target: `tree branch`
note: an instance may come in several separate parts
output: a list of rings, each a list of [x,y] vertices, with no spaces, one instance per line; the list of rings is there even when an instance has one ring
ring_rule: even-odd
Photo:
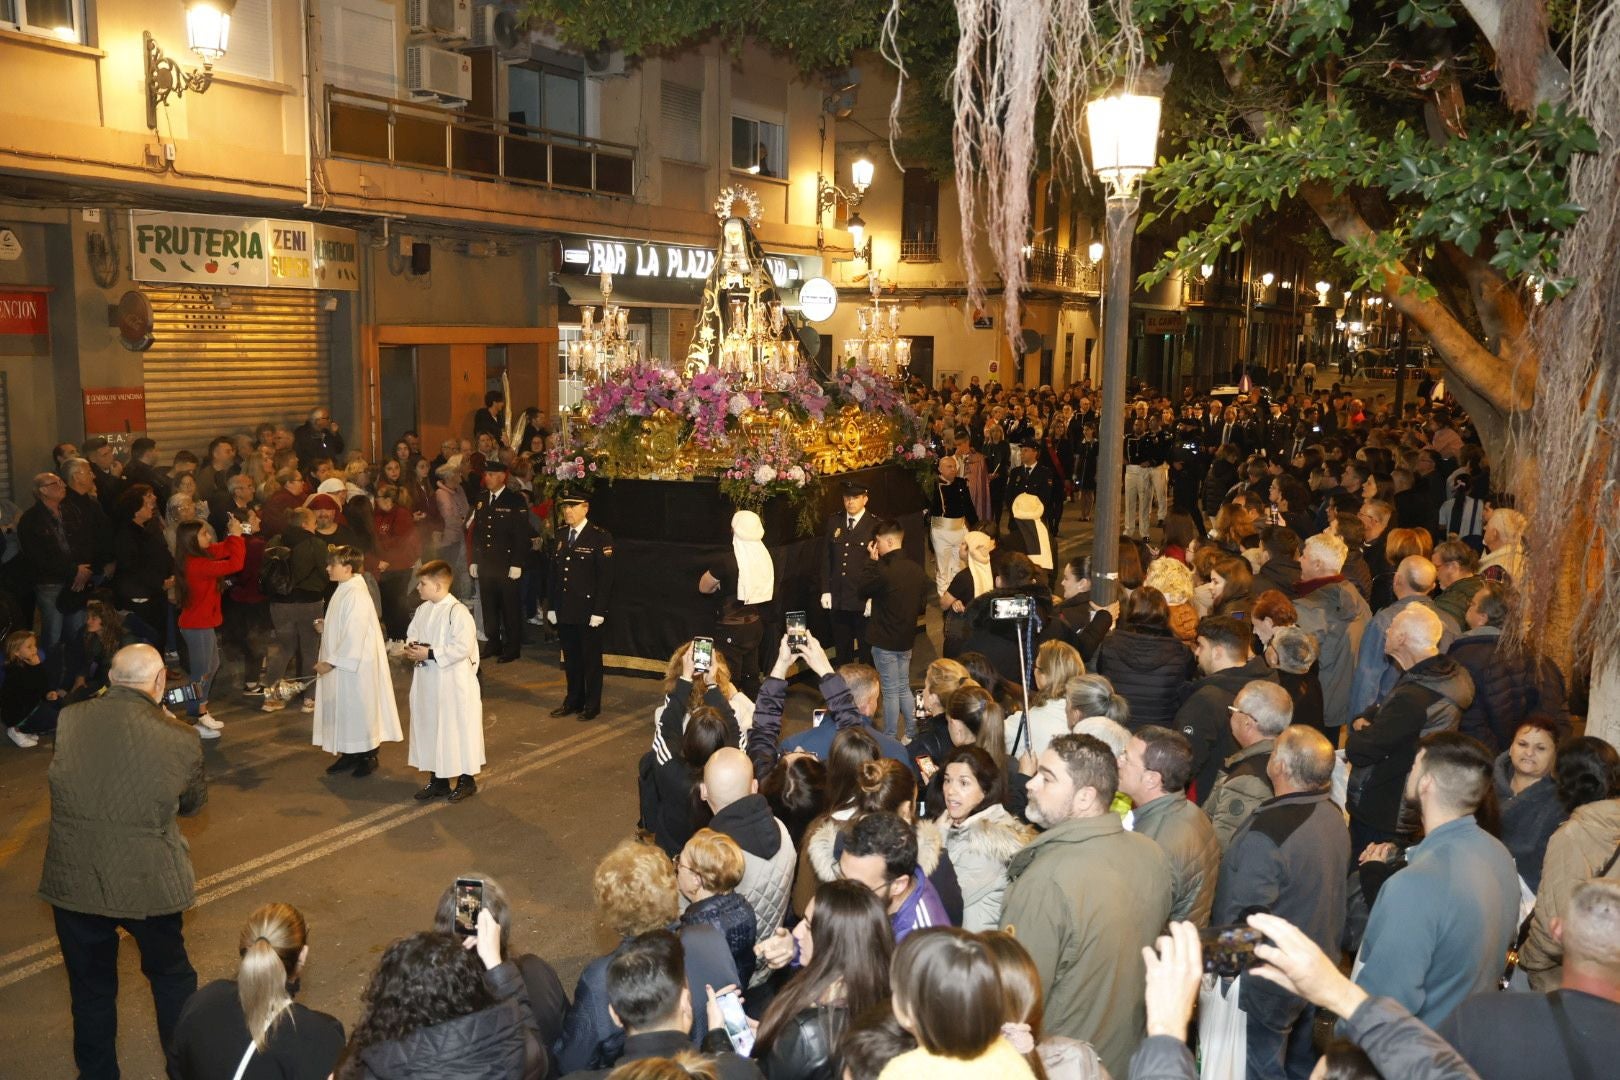
[[[1530,407],[1534,382],[1533,356],[1515,355],[1508,364],[1485,348],[1441,302],[1421,299],[1415,291],[1403,290],[1405,283],[1416,276],[1400,261],[1382,267],[1385,277],[1384,293],[1392,305],[1426,334],[1454,374],[1497,411],[1510,414]],[[1340,243],[1370,242],[1376,233],[1345,194],[1335,195],[1326,184],[1310,183],[1301,186],[1301,195]]]
[[[1508,103],[1517,110],[1530,113],[1539,105],[1563,100],[1570,93],[1570,73],[1548,42],[1542,0],[1460,0],[1497,55],[1497,67]]]

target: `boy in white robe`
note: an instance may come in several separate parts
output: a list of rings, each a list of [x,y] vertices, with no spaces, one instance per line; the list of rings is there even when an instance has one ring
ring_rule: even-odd
[[[454,803],[477,792],[475,777],[485,763],[477,631],[471,612],[450,593],[454,575],[449,563],[437,560],[422,565],[416,587],[422,602],[411,619],[404,656],[416,665],[410,692],[411,730],[409,765],[430,773],[429,783],[414,795],[416,800],[427,801],[445,794]],[[448,778],[458,777],[453,791]]]
[[[331,551],[327,574],[337,587],[317,628],[321,635],[318,657],[313,734],[313,743],[340,757],[326,769],[328,774],[351,770],[356,777],[368,776],[378,768],[377,749],[383,741],[402,741],[403,736],[397,712],[384,637],[376,609],[361,572],[364,556],[355,547],[341,546]]]

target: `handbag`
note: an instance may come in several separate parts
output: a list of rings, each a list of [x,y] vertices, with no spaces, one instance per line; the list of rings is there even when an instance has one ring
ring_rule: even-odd
[[[1229,987],[1222,991],[1222,977],[1206,975],[1201,986],[1199,1008],[1200,1080],[1245,1080],[1247,1067],[1247,1017],[1239,1003],[1243,974],[1231,979]]]
[[[1534,917],[1533,909],[1522,921],[1515,941],[1511,944],[1507,953],[1504,971],[1498,982],[1499,989],[1506,991],[1510,989],[1510,984],[1514,984],[1521,951],[1528,937]],[[1620,843],[1603,865],[1593,876],[1597,878],[1604,878],[1620,859]],[[1511,988],[1529,990],[1528,985],[1515,985]],[[1559,1007],[1555,1005],[1555,1015],[1560,1016]],[[1524,981],[1522,975],[1516,975],[1520,983]]]

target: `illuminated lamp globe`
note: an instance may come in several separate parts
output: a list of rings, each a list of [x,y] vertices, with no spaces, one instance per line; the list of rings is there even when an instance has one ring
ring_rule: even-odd
[[[1088,254],[1090,259],[1093,264],[1100,263],[1104,257],[1105,251],[1104,244],[1100,241],[1093,241],[1088,248]]]
[[[1093,172],[1108,185],[1114,196],[1133,195],[1137,180],[1156,164],[1161,101],[1160,96],[1120,91],[1089,101],[1086,106],[1086,124],[1088,129]]]
[[[205,65],[209,65],[226,55],[232,14],[237,0],[186,0],[186,18],[189,47],[201,57]]]
[[[1205,263],[1200,265],[1200,275],[1206,281],[1212,277],[1215,270],[1214,264]]]
[[[853,213],[848,218],[846,227],[851,237],[853,247],[857,253],[864,247],[866,222],[858,213]]]
[[[1261,275],[1261,282],[1263,286],[1269,288],[1275,280],[1275,275],[1270,272],[1266,272]]]
[[[851,166],[852,183],[856,192],[864,194],[871,184],[874,177],[875,167],[872,161],[863,157],[855,160]]]

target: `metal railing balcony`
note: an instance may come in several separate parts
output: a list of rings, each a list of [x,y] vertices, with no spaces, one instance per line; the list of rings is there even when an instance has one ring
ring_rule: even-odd
[[[634,195],[635,147],[507,121],[468,115],[425,104],[413,103],[328,85],[325,92],[329,155],[479,179],[618,198],[630,198]]]
[[[1102,269],[1085,254],[1077,253],[1051,245],[1037,245],[1030,248],[1026,258],[1028,278],[1031,283],[1048,285],[1092,295],[1100,294]]]
[[[900,258],[901,262],[922,263],[932,263],[940,261],[939,247],[937,238],[903,237],[900,246]]]

